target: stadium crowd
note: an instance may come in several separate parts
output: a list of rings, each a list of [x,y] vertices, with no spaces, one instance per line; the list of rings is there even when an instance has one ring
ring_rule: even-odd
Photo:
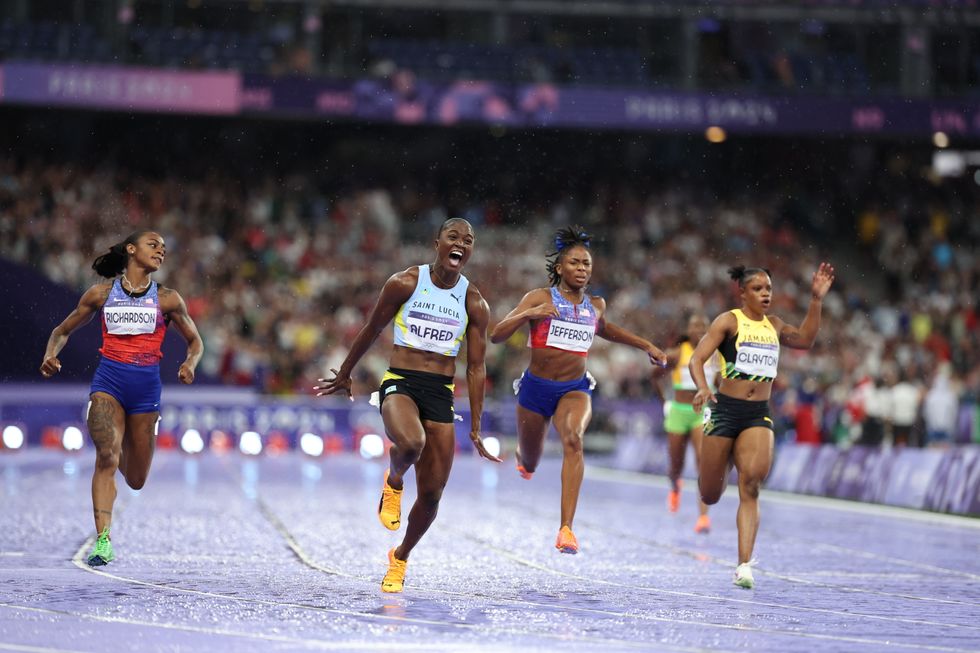
[[[422,185],[370,186],[334,193],[321,190],[312,174],[297,174],[247,183],[223,172],[192,180],[175,173],[146,177],[112,165],[86,168],[70,163],[33,163],[0,158],[0,254],[79,291],[98,280],[90,268],[92,258],[136,228],[150,226],[167,237],[168,259],[156,280],[179,289],[204,338],[207,353],[198,373],[216,383],[253,387],[270,394],[308,393],[316,378],[338,366],[385,279],[393,272],[432,259],[432,239],[447,216],[465,216],[476,227],[477,248],[465,271],[487,298],[495,321],[529,288],[546,284],[545,261],[554,228],[577,222],[595,234],[593,292],[607,298],[613,320],[665,347],[675,343],[692,311],[713,317],[737,304],[725,269],[740,262],[770,268],[774,285],[773,313],[797,321],[807,310],[809,278],[821,260],[832,260],[839,278],[826,300],[818,344],[808,353],[784,349],[774,400],[779,436],[809,442],[934,444],[977,437],[976,408],[980,385],[980,357],[976,302],[979,295],[980,192],[921,192],[897,179],[853,212],[851,223],[843,223],[821,202],[790,203],[776,190],[716,198],[688,182],[647,190],[628,183],[601,182],[580,193],[557,192],[544,200],[505,203],[492,196],[446,198]],[[588,359],[602,398],[651,399],[651,368],[643,355],[599,341]],[[526,363],[525,337],[517,333],[506,345],[488,347],[488,395],[503,398]],[[361,396],[377,387],[392,340],[388,329],[358,368],[354,391]]]

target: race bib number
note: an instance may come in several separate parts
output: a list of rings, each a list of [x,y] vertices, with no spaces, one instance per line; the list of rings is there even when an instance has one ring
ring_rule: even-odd
[[[411,347],[426,351],[442,353],[450,352],[454,346],[454,342],[460,333],[461,323],[457,320],[446,317],[433,316],[426,313],[412,311],[407,314],[405,320],[407,328],[404,338],[407,344]]]
[[[588,351],[594,339],[595,329],[594,324],[580,324],[556,319],[552,319],[546,341],[547,346],[569,351],[582,353]]]
[[[742,374],[750,376],[760,376],[768,378],[775,378],[777,373],[779,354],[779,345],[775,344],[743,341],[740,345],[736,355],[735,370]]]
[[[114,335],[127,335],[150,334],[156,330],[157,310],[155,306],[117,306],[104,308],[104,317],[107,333]]]

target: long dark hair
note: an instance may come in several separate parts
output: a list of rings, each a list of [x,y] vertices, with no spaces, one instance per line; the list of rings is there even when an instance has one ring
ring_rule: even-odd
[[[554,237],[554,251],[547,254],[547,269],[551,286],[557,286],[561,279],[557,271],[557,265],[568,250],[575,246],[581,246],[589,250],[592,236],[581,227],[576,225],[556,230]]]
[[[114,277],[125,270],[128,262],[129,254],[126,248],[129,244],[136,245],[140,237],[147,233],[147,230],[132,232],[126,239],[111,246],[108,251],[95,259],[92,265],[92,269],[96,271],[99,275],[108,278]]]
[[[731,279],[738,282],[739,288],[744,288],[746,281],[759,273],[765,274],[771,278],[772,276],[769,270],[765,268],[755,267],[748,267],[740,265],[729,268],[728,273]]]

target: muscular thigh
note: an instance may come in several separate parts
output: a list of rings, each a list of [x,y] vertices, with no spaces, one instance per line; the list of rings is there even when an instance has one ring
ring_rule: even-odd
[[[90,435],[96,447],[100,449],[108,448],[117,450],[121,445],[125,428],[125,417],[123,409],[116,399],[107,393],[96,392],[91,395],[91,403],[88,410],[87,423]]]
[[[768,475],[773,459],[774,439],[773,430],[763,427],[754,427],[744,430],[735,442],[734,453],[735,464],[741,476],[759,479],[763,479]]]
[[[450,423],[423,421],[426,443],[419,460],[416,464],[416,472],[417,484],[420,491],[444,487],[451,471],[456,445],[454,424]]]
[[[381,412],[386,432],[390,438],[401,441],[406,438],[417,439],[424,439],[424,431],[419,415],[418,407],[411,397],[403,394],[393,394],[385,397],[382,405]]]
[[[728,471],[735,439],[721,436],[704,436],[701,440],[700,463],[700,476],[702,485],[706,487],[718,483],[723,484],[727,478]]]
[[[592,413],[590,395],[583,392],[568,392],[559,402],[553,420],[554,425],[562,437],[577,435],[581,437],[590,422]]]
[[[518,435],[523,438],[544,440],[550,424],[548,418],[541,414],[528,409],[519,405],[517,407],[517,421]]]
[[[125,419],[126,426],[123,444],[128,453],[138,454],[142,452],[152,454],[154,448],[159,418],[159,412],[127,415]]]

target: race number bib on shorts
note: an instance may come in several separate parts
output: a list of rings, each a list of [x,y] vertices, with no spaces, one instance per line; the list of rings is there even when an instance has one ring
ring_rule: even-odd
[[[153,306],[118,306],[110,307],[106,306],[104,310],[104,317],[107,333],[114,335],[127,335],[150,334],[156,330],[157,308]]]
[[[595,330],[594,324],[580,324],[572,322],[558,320],[553,318],[547,335],[546,346],[574,352],[588,352],[594,338]]]

